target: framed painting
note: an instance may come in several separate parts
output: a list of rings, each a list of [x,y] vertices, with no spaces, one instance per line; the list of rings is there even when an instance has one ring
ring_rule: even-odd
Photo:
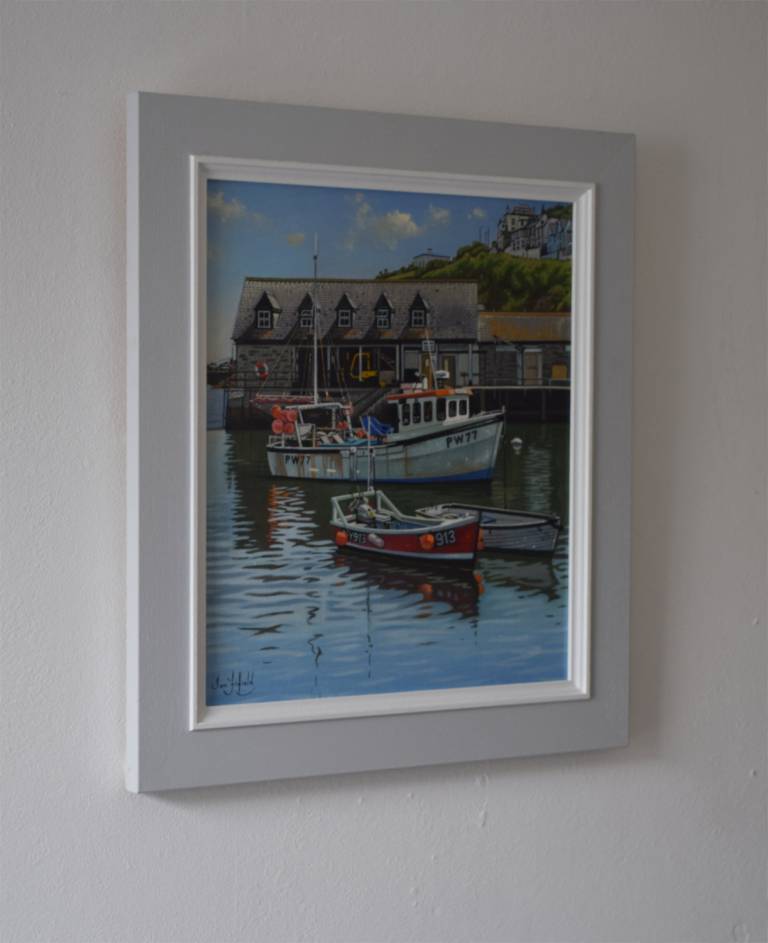
[[[626,742],[628,704],[629,494],[633,137],[624,135],[142,94],[129,101],[129,225],[128,788],[140,791],[610,747]]]

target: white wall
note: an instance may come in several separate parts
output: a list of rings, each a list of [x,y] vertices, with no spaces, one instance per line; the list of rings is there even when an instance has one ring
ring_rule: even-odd
[[[3,503],[4,941],[526,941],[753,941],[765,939],[765,431],[766,6],[760,4],[98,3],[6,3],[2,5],[3,191]],[[638,133],[632,742],[625,751],[135,797],[123,792],[125,315],[124,95],[136,89],[627,131]]]

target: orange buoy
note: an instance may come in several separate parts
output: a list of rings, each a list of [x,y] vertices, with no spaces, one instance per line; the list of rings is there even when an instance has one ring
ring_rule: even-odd
[[[348,429],[348,423],[343,420],[337,423],[337,428],[342,431]]]
[[[478,594],[482,595],[485,589],[483,575],[478,571],[473,571],[473,577],[477,586]]]
[[[420,535],[419,540],[421,547],[425,550],[432,550],[435,545],[435,536],[430,533]]]
[[[272,432],[277,435],[284,433],[284,425],[281,419],[274,419],[271,425]]]
[[[295,430],[295,424],[290,421],[283,421],[282,424],[283,432],[287,435],[292,435]]]
[[[433,595],[433,586],[429,583],[425,583],[420,585],[419,585],[418,589],[422,596],[425,601],[431,599]]]
[[[274,404],[271,410],[271,414],[274,419],[278,419],[281,418],[282,410],[279,404]]]
[[[484,533],[482,529],[479,529],[477,543],[477,551],[485,549],[485,544]]]
[[[285,416],[290,422],[295,423],[298,418],[298,413],[296,409],[290,409],[286,411]]]
[[[335,541],[338,546],[342,547],[346,545],[349,540],[349,536],[347,532],[342,530],[337,530],[335,537]]]

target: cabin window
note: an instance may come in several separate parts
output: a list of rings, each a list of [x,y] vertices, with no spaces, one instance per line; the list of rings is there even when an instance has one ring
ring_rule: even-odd
[[[406,426],[410,424],[410,404],[407,402],[403,402],[401,405],[401,425]]]
[[[438,421],[444,421],[446,417],[446,399],[438,399],[436,403],[436,415]]]
[[[434,400],[425,400],[422,405],[422,418],[425,423],[433,421],[433,408]]]
[[[421,411],[421,403],[418,401],[412,401],[412,419],[413,423],[420,423],[422,418]]]
[[[448,402],[448,418],[455,418],[457,414],[457,401],[454,399],[450,399]]]
[[[388,330],[391,326],[391,311],[387,308],[381,308],[377,310],[376,317],[376,327],[380,330]]]
[[[257,310],[257,328],[262,329],[271,329],[272,325],[272,312],[269,310]]]
[[[352,313],[350,309],[339,309],[338,311],[337,320],[338,326],[344,328],[348,328],[352,326]]]
[[[424,327],[426,324],[426,312],[422,309],[411,309],[411,327]]]
[[[313,328],[313,313],[311,309],[303,309],[300,313],[300,326],[303,328]]]
[[[459,415],[464,416],[468,416],[468,399],[460,399],[459,402]]]

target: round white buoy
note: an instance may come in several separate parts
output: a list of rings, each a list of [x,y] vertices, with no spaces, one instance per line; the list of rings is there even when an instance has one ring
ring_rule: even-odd
[[[512,448],[518,449],[522,448],[523,444],[523,440],[519,437],[515,437],[511,439]]]

